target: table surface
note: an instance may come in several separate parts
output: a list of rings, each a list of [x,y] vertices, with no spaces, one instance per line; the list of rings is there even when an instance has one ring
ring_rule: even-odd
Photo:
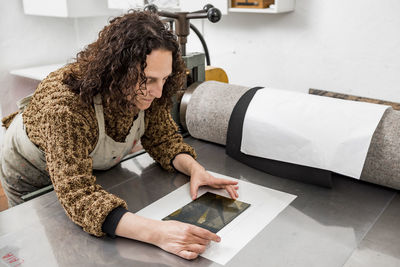
[[[272,176],[249,167],[227,156],[224,147],[188,137],[185,140],[196,148],[199,162],[209,170],[277,190],[297,195],[297,198],[225,265],[228,266],[352,266],[400,266],[400,197],[398,191],[340,176],[334,174],[332,190],[291,180]],[[148,244],[118,237],[114,239],[107,237],[97,238],[84,232],[67,217],[58,201],[53,191],[42,196],[0,213],[0,263],[11,266],[46,266],[221,266],[216,263],[201,257],[191,261],[187,261]],[[157,200],[189,181],[187,176],[177,173],[166,173],[146,153],[126,161],[107,171],[95,173],[98,181],[104,188],[126,200],[131,211],[135,212]]]

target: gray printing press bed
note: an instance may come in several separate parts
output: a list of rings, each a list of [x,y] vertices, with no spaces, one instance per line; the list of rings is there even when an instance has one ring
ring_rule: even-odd
[[[327,188],[273,176],[252,168],[237,161],[225,154],[225,147],[189,137],[185,141],[194,146],[199,156],[198,160],[209,170],[281,191],[297,195],[297,198],[225,265],[228,266],[399,266],[400,262],[400,197],[398,191],[334,174],[332,178],[332,188]],[[5,263],[12,254],[24,266],[221,266],[216,263],[201,257],[189,262],[147,244],[122,238],[96,238],[85,233],[66,216],[53,191],[23,204],[0,213],[0,262]],[[131,211],[135,212],[157,200],[189,181],[183,174],[164,172],[146,153],[134,158],[125,161],[110,170],[96,173],[99,183],[107,190],[125,199]]]

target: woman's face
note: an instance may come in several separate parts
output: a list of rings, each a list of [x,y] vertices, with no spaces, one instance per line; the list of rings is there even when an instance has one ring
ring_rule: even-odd
[[[148,55],[147,54],[146,63],[147,65],[144,71],[147,80],[146,85],[146,90],[142,90],[143,94],[139,91],[139,83],[137,84],[136,89],[137,94],[135,97],[134,102],[135,106],[141,110],[148,109],[155,98],[160,98],[162,94],[163,87],[167,79],[172,73],[172,52],[165,50],[160,49],[154,50]]]

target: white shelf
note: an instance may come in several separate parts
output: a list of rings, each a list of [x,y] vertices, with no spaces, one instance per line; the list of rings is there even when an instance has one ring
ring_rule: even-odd
[[[108,4],[108,8],[113,9],[117,9],[126,11],[130,9],[142,9],[146,5],[144,0],[107,0]],[[172,0],[154,1],[155,0],[151,1],[161,10],[173,12],[180,11],[179,5],[181,0]]]
[[[107,0],[23,0],[24,13],[28,15],[48,16],[55,17],[61,17],[68,18],[99,16],[116,15],[120,13],[110,9],[109,10]]]
[[[28,68],[13,70],[9,72],[12,74],[18,76],[40,81],[47,77],[50,73],[64,66],[66,64],[64,63],[58,63],[60,64],[55,64],[40,66]]]
[[[231,0],[229,0],[228,5],[229,5],[228,12],[237,13],[265,13],[274,14],[290,12],[294,11],[295,5],[295,0],[275,0],[275,4],[270,6],[271,7],[263,9],[257,8],[232,8],[231,5]]]
[[[144,1],[142,0],[107,0],[107,4],[108,8],[113,9],[127,10],[130,9],[143,8],[144,5]]]
[[[274,8],[257,9],[253,8],[229,8],[228,11],[234,13],[283,13],[284,11],[280,11],[279,12]],[[288,10],[289,11],[286,11],[284,12],[289,12],[293,10]]]

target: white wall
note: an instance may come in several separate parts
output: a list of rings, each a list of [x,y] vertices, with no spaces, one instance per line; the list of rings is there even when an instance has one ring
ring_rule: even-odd
[[[215,24],[204,22],[203,31],[210,50],[212,65],[222,67],[226,70],[231,83],[252,86],[260,85],[305,92],[310,88],[322,89],[400,102],[400,1],[390,0],[379,2],[371,0],[338,0],[334,1],[324,0],[297,0],[295,12],[285,14],[259,14],[231,13]],[[202,48],[193,33],[187,51],[194,51]],[[201,28],[202,23],[195,22]]]
[[[78,46],[81,49],[87,45],[91,43],[97,39],[99,31],[101,31],[105,25],[107,25],[109,22],[113,17],[114,16],[104,16],[100,17],[96,17],[80,18],[76,20],[76,27],[78,39]]]
[[[20,98],[32,92],[38,83],[29,79],[20,78],[9,74],[10,70],[45,64],[63,62],[72,57],[77,49],[77,40],[74,19],[69,19],[23,15],[22,0],[0,0],[0,104],[3,116],[5,116],[11,112],[16,110],[15,100]]]

